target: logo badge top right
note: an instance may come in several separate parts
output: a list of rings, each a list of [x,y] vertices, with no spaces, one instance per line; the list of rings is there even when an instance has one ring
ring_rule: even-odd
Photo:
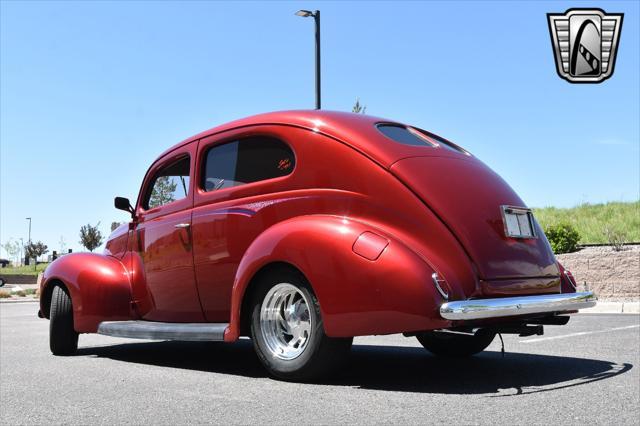
[[[547,14],[557,71],[560,77],[572,83],[600,83],[613,75],[623,18],[623,14],[608,14],[600,9],[569,9],[563,14],[551,13]]]

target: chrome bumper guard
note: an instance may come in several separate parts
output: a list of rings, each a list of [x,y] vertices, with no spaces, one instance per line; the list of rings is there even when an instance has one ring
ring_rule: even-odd
[[[591,291],[586,292],[513,297],[488,299],[474,299],[448,302],[441,305],[440,313],[443,318],[450,320],[471,320],[548,313],[578,310],[595,306],[597,298]]]

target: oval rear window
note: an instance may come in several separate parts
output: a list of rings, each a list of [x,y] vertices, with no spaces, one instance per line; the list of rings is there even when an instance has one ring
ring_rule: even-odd
[[[441,137],[429,132],[422,130],[423,129],[414,128],[414,130],[420,133],[424,137],[432,141],[435,145],[452,151],[461,153],[470,156],[468,155],[472,155],[462,148],[448,141]]]
[[[417,132],[403,126],[388,124],[381,124],[377,126],[379,131],[389,138],[397,142],[407,145],[429,147],[435,147],[432,143],[425,138],[420,136]]]
[[[376,126],[379,131],[389,138],[399,143],[406,145],[427,147],[436,148],[441,148],[467,155],[471,155],[467,151],[456,145],[438,136],[420,129],[391,123],[391,124],[384,123]]]

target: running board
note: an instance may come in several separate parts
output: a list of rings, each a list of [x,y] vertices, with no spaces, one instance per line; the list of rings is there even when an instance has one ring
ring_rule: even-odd
[[[155,340],[207,341],[224,341],[224,332],[229,324],[227,323],[175,323],[159,322],[139,320],[131,320],[129,321],[111,321],[101,322],[98,327],[98,334],[119,337]]]

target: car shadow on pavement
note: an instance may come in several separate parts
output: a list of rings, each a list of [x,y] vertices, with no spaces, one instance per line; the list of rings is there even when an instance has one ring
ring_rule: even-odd
[[[252,344],[250,340],[243,339],[238,342],[231,344],[220,342],[191,342],[165,341],[117,344],[111,346],[79,347],[76,355],[95,356],[126,362],[145,364],[157,366],[223,374],[229,374],[250,377],[266,377],[267,374],[254,353]]]
[[[420,347],[354,345],[347,367],[333,376],[317,383],[326,385],[355,387],[365,389],[446,394],[495,394],[489,397],[514,396],[577,386],[613,377],[625,373],[634,367],[630,364],[619,364],[608,361],[590,359],[507,352],[503,357],[500,352],[486,351],[473,357],[464,359],[446,359],[434,357]],[[78,356],[95,356],[126,362],[248,377],[267,377],[266,372],[255,355],[250,341],[242,340],[234,344],[214,342],[175,342],[127,343],[110,346],[86,347],[78,349]]]
[[[629,371],[633,366],[629,364],[619,364],[608,361],[579,358],[508,352],[503,357],[500,352],[486,351],[469,358],[448,359],[432,356],[421,347],[365,346],[354,346],[350,368],[340,377],[336,377],[336,384],[355,385],[369,389],[448,394],[496,394],[491,397],[512,396],[547,391],[580,385],[613,377]]]

